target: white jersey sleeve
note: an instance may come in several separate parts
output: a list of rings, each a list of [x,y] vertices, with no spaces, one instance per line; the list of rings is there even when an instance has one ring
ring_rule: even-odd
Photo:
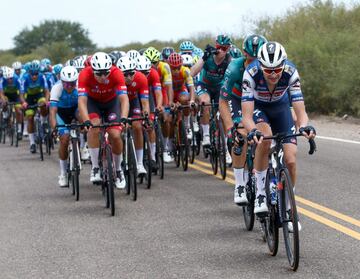
[[[50,102],[58,102],[62,94],[63,88],[62,83],[60,82],[56,83],[52,88],[50,94]]]
[[[250,101],[254,101],[254,97],[256,92],[255,88],[256,86],[255,82],[253,78],[249,73],[247,70],[244,73],[243,77],[242,86],[242,97],[241,101],[244,102]]]

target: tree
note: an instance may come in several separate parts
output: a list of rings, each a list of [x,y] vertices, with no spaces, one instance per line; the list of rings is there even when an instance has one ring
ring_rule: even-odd
[[[55,42],[66,42],[75,54],[81,54],[91,52],[96,46],[92,42],[88,36],[88,31],[84,29],[80,23],[58,20],[46,20],[37,26],[33,26],[31,30],[25,28],[17,35],[13,38],[15,46],[14,51],[16,55],[22,55],[30,53],[37,48],[42,46],[51,44]]]

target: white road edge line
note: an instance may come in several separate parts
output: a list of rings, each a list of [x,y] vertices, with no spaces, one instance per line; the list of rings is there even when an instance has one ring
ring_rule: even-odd
[[[319,136],[317,135],[315,139],[317,138],[322,139],[336,141],[343,142],[347,143],[360,144],[360,142],[358,141],[347,140],[338,138],[329,137],[323,136]]]

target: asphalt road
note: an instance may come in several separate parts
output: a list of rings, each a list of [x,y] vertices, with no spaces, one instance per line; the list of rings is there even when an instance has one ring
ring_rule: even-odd
[[[167,166],[165,180],[154,179],[152,189],[148,190],[140,186],[138,200],[134,202],[120,190],[116,192],[116,217],[110,217],[99,188],[89,183],[89,164],[81,174],[80,201],[76,202],[69,190],[57,187],[58,163],[56,153],[41,162],[37,155],[29,154],[27,142],[23,142],[18,149],[0,144],[0,278],[360,278],[360,193],[359,188],[360,174],[359,163],[360,145],[317,139],[318,151],[314,156],[307,155],[307,146],[303,140],[299,147],[298,182],[296,189],[298,208],[303,229],[300,235],[301,255],[299,269],[295,273],[289,270],[283,242],[281,237],[278,256],[273,257],[268,254],[267,245],[262,241],[258,222],[252,233],[245,230],[241,209],[233,204],[233,188],[231,184],[208,174],[209,166],[199,161],[185,173],[171,164]],[[229,173],[230,182],[234,177]]]

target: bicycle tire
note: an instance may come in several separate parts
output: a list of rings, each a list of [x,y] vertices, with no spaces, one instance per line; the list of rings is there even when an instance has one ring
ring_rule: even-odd
[[[129,139],[128,142],[128,155],[127,153],[128,159],[128,180],[129,194],[131,194],[132,200],[135,201],[137,200],[137,170],[136,157],[135,150],[133,142]]]
[[[156,161],[158,169],[159,175],[160,175],[160,179],[164,179],[164,161],[163,157],[164,149],[164,145],[163,140],[162,133],[159,126],[156,126],[156,130],[155,128],[156,134]]]
[[[73,185],[75,192],[75,200],[78,201],[79,199],[80,194],[79,191],[79,176],[80,172],[79,159],[79,149],[78,144],[76,140],[73,140],[72,145],[73,166],[73,171],[72,175]]]
[[[151,151],[149,137],[147,131],[144,131],[144,161],[144,166],[147,172],[145,176],[146,186],[147,190],[151,188],[152,178],[151,156]]]
[[[179,129],[178,124],[174,124],[176,125],[174,130],[175,140],[175,144],[172,146],[175,148],[174,153],[174,160],[177,168],[180,167],[181,161],[181,142],[179,133]]]
[[[114,191],[115,185],[115,177],[117,177],[113,174],[115,173],[113,164],[112,151],[110,145],[106,145],[104,152],[105,152],[106,163],[107,167],[106,174],[107,190],[110,207],[110,212],[112,217],[113,216],[115,215],[115,195]]]
[[[194,162],[197,150],[196,145],[196,136],[194,130],[193,119],[194,118],[190,117],[190,128],[192,132],[192,139],[190,141],[190,145],[189,160],[190,164],[193,164]]]
[[[266,201],[268,205],[269,213],[267,217],[265,217],[265,235],[268,248],[271,256],[276,256],[278,251],[279,239],[278,213],[277,207],[276,205],[272,205],[269,201],[269,199],[266,200]],[[270,184],[269,179],[269,169],[267,172],[265,185],[266,195],[269,198],[270,197],[269,184]]]
[[[209,152],[211,166],[213,171],[213,174],[216,175],[218,170],[218,160],[216,146],[216,129],[215,124],[212,124],[210,130],[210,154]]]
[[[285,168],[280,171],[280,176],[279,176],[282,187],[282,189],[280,192],[281,197],[280,200],[281,204],[280,207],[282,220],[286,220],[288,222],[283,222],[283,232],[286,251],[287,256],[289,264],[292,270],[295,271],[297,270],[299,263],[299,254],[300,246],[299,241],[298,218],[296,204],[294,195],[293,191],[293,187],[288,170]],[[292,232],[290,232],[287,225],[290,220],[292,223]],[[289,200],[288,204],[290,207],[290,211],[286,205]],[[286,217],[288,213],[289,217]]]
[[[40,120],[37,120],[36,125],[37,125],[38,137],[38,141],[40,157],[41,161],[45,160],[44,159],[43,148],[42,143],[43,139],[41,131],[42,129],[41,125]]]
[[[254,212],[255,192],[255,181],[254,176],[250,170],[249,173],[249,178],[246,186],[246,190],[248,202],[248,204],[242,207],[243,211],[243,215],[246,229],[249,231],[252,231],[254,226],[255,216]]]
[[[225,180],[226,178],[227,165],[226,164],[226,154],[227,146],[225,138],[225,135],[221,121],[220,119],[219,121],[219,129],[218,142],[217,140],[218,146],[218,155],[220,172],[222,179]]]
[[[181,121],[180,128],[181,128],[180,133],[180,151],[181,163],[183,170],[183,171],[187,171],[188,168],[189,144],[187,137],[185,125],[184,121]]]

